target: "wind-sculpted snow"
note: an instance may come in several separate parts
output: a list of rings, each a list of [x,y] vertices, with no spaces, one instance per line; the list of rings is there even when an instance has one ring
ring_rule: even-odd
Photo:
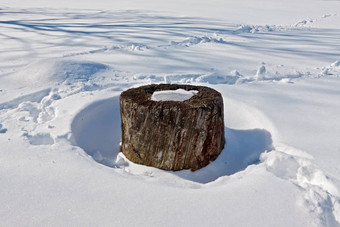
[[[135,164],[127,160],[123,154],[119,153],[119,143],[121,136],[120,127],[119,101],[118,97],[108,99],[93,103],[78,113],[72,123],[72,130],[76,143],[98,162],[110,167],[121,168],[130,173],[140,175],[145,172],[148,174],[152,173],[153,177],[161,177],[164,171],[149,167]],[[226,147],[215,161],[208,166],[195,172],[189,170],[179,171],[173,174],[184,179],[200,183],[208,183],[213,181],[220,177],[234,174],[259,161],[261,153],[272,150],[272,140],[271,135],[268,131],[259,129],[238,130],[225,127],[225,132],[227,140]],[[230,118],[226,115],[226,122]],[[242,121],[252,120],[246,118]]]
[[[167,17],[144,13],[139,11],[123,11],[112,13],[108,11],[71,11],[66,13],[58,10],[52,10],[42,13],[37,9],[26,10],[14,9],[2,9],[0,25],[4,32],[0,38],[4,46],[3,55],[10,54],[13,58],[1,58],[1,74],[6,75],[23,66],[37,62],[36,64],[52,64],[48,62],[41,63],[39,59],[48,59],[53,58],[60,63],[63,58],[65,63],[59,67],[65,67],[65,77],[71,76],[76,71],[86,68],[83,76],[88,73],[94,74],[94,70],[101,70],[108,66],[114,66],[115,70],[133,73],[200,73],[225,74],[236,70],[247,80],[254,77],[259,66],[262,62],[266,63],[267,74],[263,77],[268,80],[277,80],[305,76],[322,75],[322,67],[326,67],[339,57],[340,29],[304,28],[298,28],[290,26],[260,25],[241,25],[211,20],[203,20],[199,18],[175,17]],[[75,64],[91,64],[80,68],[71,62],[81,58],[90,63],[80,62]],[[282,64],[286,68],[292,68],[297,71],[292,74],[279,69]],[[105,65],[91,65],[94,59],[102,59],[99,64],[105,63]],[[22,76],[28,79],[32,77],[26,74]],[[20,37],[22,33],[27,34],[25,38]],[[37,68],[35,64],[30,68]],[[34,70],[28,72],[35,74]]]

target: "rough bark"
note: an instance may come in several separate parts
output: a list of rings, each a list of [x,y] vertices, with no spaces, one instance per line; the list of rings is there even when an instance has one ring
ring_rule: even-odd
[[[201,86],[166,84],[160,84],[158,85],[151,85],[130,89],[122,93],[120,97],[121,124],[122,132],[122,151],[129,160],[136,163],[168,170],[173,170],[190,169],[194,171],[208,165],[210,161],[215,160],[223,149],[225,144],[224,133],[223,99],[220,93],[210,88]],[[187,90],[199,90],[198,94],[187,100],[182,102],[172,101],[151,101],[152,92],[164,90],[175,90],[180,88]]]

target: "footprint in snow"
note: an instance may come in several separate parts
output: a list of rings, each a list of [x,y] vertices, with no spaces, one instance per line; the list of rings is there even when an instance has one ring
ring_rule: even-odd
[[[28,140],[31,145],[50,145],[54,144],[54,140],[49,133],[39,133],[35,135],[30,135],[26,133],[24,135]]]
[[[302,193],[302,197],[301,204],[305,207],[312,213],[318,217],[319,221],[318,225],[323,226],[337,226],[340,221],[340,192],[329,177],[315,165],[311,161],[313,158],[309,154],[291,147],[283,146],[277,146],[272,152],[261,154],[261,160],[265,163],[267,171],[282,179],[287,180],[299,187]]]
[[[0,125],[0,134],[5,134],[7,131],[7,129],[2,127],[4,126],[1,124]]]

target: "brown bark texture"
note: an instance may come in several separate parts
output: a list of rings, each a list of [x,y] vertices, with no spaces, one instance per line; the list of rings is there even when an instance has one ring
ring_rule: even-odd
[[[158,84],[133,88],[123,92],[120,97],[121,124],[122,134],[122,145],[121,149],[124,155],[132,162],[167,170],[175,170],[190,169],[194,171],[207,165],[212,161],[216,159],[223,149],[225,144],[224,131],[224,124],[223,101],[221,94],[213,89],[202,86],[167,84]],[[175,90],[180,88],[186,90],[196,90],[199,92],[191,98],[185,101],[151,101],[152,92],[166,90]]]

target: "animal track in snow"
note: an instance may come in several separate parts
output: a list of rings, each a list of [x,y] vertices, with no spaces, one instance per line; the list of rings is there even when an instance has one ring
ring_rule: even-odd
[[[51,90],[49,89],[45,89],[43,90],[26,95],[19,97],[7,102],[3,103],[0,104],[0,110],[5,109],[13,109],[18,107],[21,103],[26,102],[39,103],[43,98],[49,94]]]
[[[110,47],[105,47],[92,50],[88,51],[78,52],[66,54],[63,55],[63,57],[69,57],[81,55],[86,55],[90,54],[103,53],[114,51],[122,50],[133,51],[143,51],[151,48],[147,46],[148,45],[137,43],[130,43],[132,44],[122,45],[114,45]]]
[[[317,18],[310,18],[302,20],[301,20],[294,25],[292,26],[297,27],[302,27],[311,26],[316,23],[321,22],[328,19],[329,18],[333,17],[337,17],[339,15],[335,14],[326,14],[321,17]]]
[[[237,83],[238,79],[242,77],[242,75],[237,71],[235,70],[230,73],[231,74],[225,75],[223,75],[215,73],[203,75],[198,77],[195,81],[198,82],[205,82],[211,84],[233,84]]]
[[[320,222],[318,225],[325,226],[335,226],[340,224],[340,194],[337,188],[329,177],[322,172],[319,168],[312,163],[312,158],[309,154],[291,147],[283,145],[278,145],[272,152],[261,154],[261,160],[265,163],[267,171],[282,179],[287,180],[296,185],[300,188],[303,194],[303,198],[300,202],[309,209],[310,212],[317,216]]]
[[[30,102],[24,102],[18,105],[18,111],[23,111],[28,112],[29,116],[32,120],[32,121],[36,123],[40,113],[40,109],[39,104]],[[18,120],[25,121],[30,121],[24,117],[22,118],[21,118]]]
[[[252,33],[269,32],[278,31],[287,30],[287,28],[286,27],[271,25],[272,26],[267,25],[263,26],[257,25],[239,25],[238,30],[237,28],[234,32],[233,30],[233,34],[248,33]]]
[[[18,105],[18,111],[26,111],[32,119],[33,122],[38,123],[43,123],[48,121],[54,118],[55,116],[55,112],[54,108],[49,105],[51,105],[53,101],[60,99],[59,95],[52,92],[51,93],[44,97],[43,97],[39,103],[27,101],[23,102]],[[30,121],[23,117],[18,120],[22,121]]]
[[[151,83],[192,83],[199,82],[197,83],[220,84],[228,84],[230,85],[242,83],[250,83],[256,81],[286,81],[290,82],[291,80],[309,75],[308,72],[302,73],[293,69],[291,69],[283,65],[279,66],[274,65],[266,67],[262,65],[258,68],[258,72],[254,75],[242,75],[238,70],[233,70],[228,73],[223,72],[221,73],[216,72],[201,74],[161,74],[157,75],[153,74],[149,75],[141,74],[137,74],[132,77],[132,81],[143,81],[147,80]]]
[[[7,129],[2,127],[4,126],[1,124],[0,125],[0,134],[5,134],[7,131]]]
[[[196,36],[191,36],[193,37],[189,37],[182,41],[177,42],[175,41],[170,41],[170,45],[167,46],[182,46],[187,47],[199,44],[208,43],[215,43],[226,44],[227,42],[221,38],[215,37],[217,38],[213,37],[204,36],[200,37]]]
[[[37,119],[39,123],[43,123],[52,120],[55,116],[55,110],[54,108],[50,106],[54,101],[61,99],[60,95],[54,93],[50,93],[50,95],[43,98],[41,102],[41,111],[39,114],[38,119]]]
[[[336,61],[329,65],[330,66],[322,67],[321,70],[320,76],[340,76],[340,60],[336,60]]]
[[[30,135],[26,133],[24,135],[28,140],[31,145],[50,145],[54,144],[54,140],[49,133],[39,133],[34,135]]]

